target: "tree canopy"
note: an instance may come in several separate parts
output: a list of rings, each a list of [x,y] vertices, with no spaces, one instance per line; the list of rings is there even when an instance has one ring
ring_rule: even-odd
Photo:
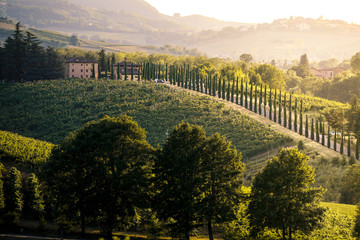
[[[68,223],[76,221],[81,221],[83,233],[86,221],[96,218],[105,236],[109,236],[116,225],[125,229],[130,219],[136,215],[136,207],[146,203],[146,189],[149,183],[150,171],[153,153],[153,149],[146,140],[145,130],[141,129],[130,117],[123,116],[119,118],[106,117],[96,122],[87,123],[84,127],[70,134],[62,144],[54,152],[46,167],[45,177],[56,201],[60,217]]]
[[[266,228],[281,230],[283,239],[291,239],[293,234],[297,231],[308,232],[318,227],[323,217],[325,209],[319,207],[319,202],[323,192],[323,188],[310,188],[309,185],[314,182],[314,173],[312,167],[307,165],[307,157],[296,149],[283,149],[280,153],[269,162],[263,170],[256,175],[253,183],[248,210],[250,221],[250,225],[253,226],[252,234],[256,236],[262,230]]]

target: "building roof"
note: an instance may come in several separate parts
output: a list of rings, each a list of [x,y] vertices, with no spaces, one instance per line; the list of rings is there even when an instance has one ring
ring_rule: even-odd
[[[97,61],[89,59],[82,57],[72,57],[70,58],[66,58],[66,61],[64,62],[69,63],[97,63]]]
[[[345,69],[340,67],[329,67],[325,68],[320,68],[319,71],[337,71],[335,70],[345,71]]]

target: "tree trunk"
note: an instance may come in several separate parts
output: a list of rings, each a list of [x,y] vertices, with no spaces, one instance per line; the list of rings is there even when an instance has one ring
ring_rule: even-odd
[[[81,216],[80,215],[81,219],[81,234],[84,235],[85,233],[85,216],[83,212],[80,212]]]
[[[290,226],[289,228],[289,240],[293,239],[292,238],[292,230]]]
[[[208,220],[208,228],[209,240],[214,240],[213,235],[212,225],[211,220]]]

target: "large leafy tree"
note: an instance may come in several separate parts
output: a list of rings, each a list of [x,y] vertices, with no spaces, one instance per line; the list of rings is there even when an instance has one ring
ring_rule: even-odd
[[[169,226],[173,235],[181,238],[190,239],[190,233],[199,226],[199,222],[201,218],[200,213],[200,205],[202,197],[201,187],[202,183],[201,177],[199,173],[200,165],[200,147],[206,140],[205,132],[202,127],[195,125],[191,125],[187,123],[181,123],[170,133],[156,161],[154,170],[155,174],[155,180],[158,193],[155,199],[155,205],[160,217],[164,219],[173,219],[173,222]]]
[[[292,239],[292,235],[297,231],[305,232],[309,232],[318,227],[320,222],[323,218],[325,209],[319,207],[319,202],[324,190],[320,188],[310,188],[309,185],[314,182],[314,172],[311,166],[307,165],[307,157],[296,149],[283,149],[277,156],[273,158],[261,172],[255,177],[252,188],[248,210],[250,221],[250,225],[253,226],[252,233],[255,235],[265,228],[277,229],[282,231],[282,235],[283,239]]]
[[[209,239],[214,240],[213,236],[212,223],[222,223],[234,220],[236,217],[234,209],[240,204],[241,200],[242,174],[244,169],[244,165],[241,161],[242,155],[231,147],[231,143],[217,133],[216,133],[205,141],[205,142],[201,148],[201,165],[200,169],[201,179],[203,183],[200,188],[201,192],[203,193],[203,197],[201,200],[201,209],[203,216],[207,223],[209,235]]]
[[[263,83],[267,84],[270,88],[281,89],[286,86],[285,82],[284,73],[279,69],[272,65],[268,64],[262,64],[258,66],[257,66],[255,70],[255,72],[259,74]]]
[[[359,203],[360,199],[360,184],[359,186],[360,178],[360,165],[354,164],[348,168],[348,169],[343,179],[343,181],[340,200],[342,203],[353,204]]]
[[[89,122],[82,128],[70,134],[57,150],[56,149],[46,167],[45,176],[50,189],[56,202],[60,214],[59,219],[64,219],[68,221],[80,221],[83,233],[85,229],[85,223],[89,220],[96,218],[105,235],[110,238],[113,229],[117,226],[125,228],[129,222],[136,214],[136,209],[146,202],[146,193],[149,181],[151,162],[153,154],[153,149],[146,140],[145,130],[141,129],[130,117],[124,116],[120,118],[106,117],[97,122]]]

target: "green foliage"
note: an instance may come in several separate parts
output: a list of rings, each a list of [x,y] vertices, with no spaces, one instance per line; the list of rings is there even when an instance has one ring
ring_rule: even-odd
[[[31,138],[24,137],[17,134],[12,133],[0,130],[0,161],[7,161],[15,163],[23,163],[31,165],[40,164],[44,163],[49,157],[54,146],[53,144],[47,142],[41,141]]]
[[[166,220],[170,218],[174,219],[173,223],[169,225],[171,230],[172,236],[188,239],[192,230],[196,229],[201,218],[201,211],[200,204],[202,192],[200,188],[203,182],[199,172],[201,161],[199,150],[201,146],[206,140],[206,132],[199,126],[186,123],[181,123],[170,133],[155,163],[155,180],[158,193],[155,200],[155,205],[160,217]]]
[[[0,161],[0,212],[2,212],[3,211],[5,207],[5,203],[4,188],[4,175],[6,170],[5,169],[2,163]]]
[[[39,181],[37,177],[33,172],[27,179],[25,183],[25,201],[24,212],[31,215],[37,219],[38,220],[41,218],[44,213],[45,205],[44,206],[44,201],[40,187],[40,185]]]
[[[141,129],[130,117],[124,116],[120,118],[106,117],[97,122],[89,122],[82,128],[70,134],[61,145],[54,152],[44,171],[44,176],[53,196],[56,201],[58,216],[68,221],[77,220],[81,221],[82,232],[85,232],[85,224],[87,220],[96,219],[103,233],[107,236],[111,235],[112,230],[117,226],[123,229],[127,227],[136,213],[136,208],[147,204],[146,197],[150,174],[150,169],[153,158],[153,149],[146,140],[145,130]]]
[[[353,235],[356,239],[360,239],[360,205],[358,205],[356,210],[356,214],[355,223],[353,231]]]
[[[269,148],[278,146],[287,141],[285,137],[279,134],[255,120],[237,111],[225,108],[223,104],[218,103],[209,97],[200,97],[162,85],[158,85],[147,82],[130,82],[102,80],[88,80],[74,79],[21,84],[4,84],[0,91],[0,110],[2,114],[0,118],[0,129],[16,132],[22,135],[59,144],[71,131],[78,129],[86,122],[101,119],[104,115],[115,116],[126,114],[131,116],[143,127],[148,131],[148,139],[151,145],[155,146],[164,142],[167,131],[183,120],[193,124],[203,125],[208,134],[220,133],[226,136],[245,157],[253,156],[265,151]]]
[[[22,189],[22,177],[20,171],[18,170],[14,167],[12,167],[8,172],[8,173],[5,184],[5,208],[7,212],[21,212],[23,208],[23,202],[24,204]]]
[[[252,231],[255,236],[266,227],[281,230],[284,239],[288,235],[290,240],[296,230],[307,233],[312,231],[318,227],[323,218],[325,209],[319,207],[319,201],[323,193],[323,189],[319,188],[310,188],[308,185],[314,182],[314,174],[312,168],[307,165],[307,157],[295,149],[283,149],[278,156],[273,158],[261,172],[257,174],[253,183],[251,198],[248,211],[250,215],[250,223],[253,227]]]
[[[343,203],[351,204],[355,204],[359,202],[360,200],[360,187],[358,183],[359,183],[360,179],[360,165],[356,164],[350,165],[343,179],[343,182],[341,192],[341,197],[340,201]]]

